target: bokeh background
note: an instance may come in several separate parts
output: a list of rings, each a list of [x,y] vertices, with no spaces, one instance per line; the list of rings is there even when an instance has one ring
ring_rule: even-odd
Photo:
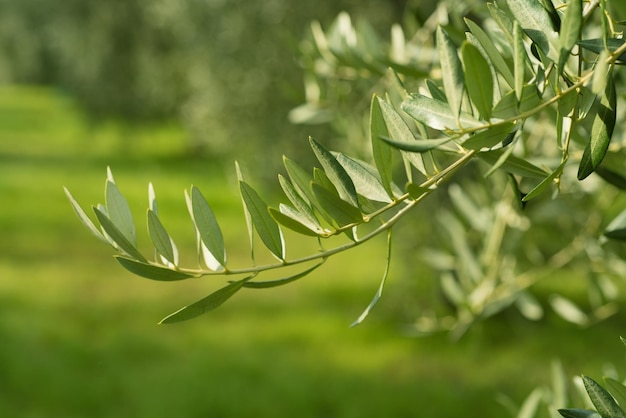
[[[535,386],[550,383],[550,362],[559,357],[567,373],[600,376],[607,361],[622,367],[623,314],[589,328],[574,327],[551,315],[533,323],[510,311],[472,328],[460,341],[452,342],[446,334],[417,338],[406,330],[425,306],[440,296],[431,284],[432,271],[421,263],[409,238],[430,236],[429,227],[419,215],[394,253],[394,262],[384,298],[364,325],[348,328],[374,295],[384,264],[384,242],[375,242],[332,260],[311,276],[292,285],[265,292],[243,292],[217,311],[193,321],[171,326],[157,326],[158,319],[222,286],[219,280],[169,284],[144,280],[125,271],[111,258],[112,250],[92,238],[75,217],[62,189],[67,186],[86,208],[101,201],[107,165],[129,201],[140,229],[140,242],[149,242],[143,230],[148,181],[154,183],[162,219],[182,249],[183,260],[193,260],[195,237],[184,206],[183,188],[199,185],[220,220],[232,258],[245,263],[248,243],[237,191],[233,161],[238,160],[253,183],[273,201],[278,189],[274,180],[284,153],[295,159],[309,158],[305,141],[308,135],[342,148],[341,133],[327,125],[294,125],[288,121],[289,111],[305,101],[299,49],[313,19],[327,27],[341,10],[367,20],[385,40],[391,24],[428,16],[436,2],[376,1],[329,1],[117,0],[96,1],[0,0],[0,417],[394,417],[445,416],[496,417],[509,415],[502,398],[518,405]],[[539,294],[570,287],[570,277],[555,277]]]

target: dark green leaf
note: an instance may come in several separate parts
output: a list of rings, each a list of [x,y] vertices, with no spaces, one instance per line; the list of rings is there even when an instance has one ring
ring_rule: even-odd
[[[126,253],[137,260],[146,262],[146,260],[137,249],[134,244],[129,241],[126,237],[101,209],[93,207],[95,214],[103,229],[106,233],[119,247],[119,249]]]
[[[598,110],[593,120],[591,131],[591,138],[584,150],[579,167],[578,174],[578,179],[582,180],[591,174],[601,163],[608,149],[616,122],[616,93],[613,78],[609,75],[605,93],[600,100]]]
[[[606,228],[604,235],[609,238],[624,241],[626,241],[626,210],[621,212],[617,217],[613,219]]]
[[[492,147],[502,142],[505,138],[511,134],[515,126],[514,122],[508,122],[493,126],[483,131],[481,131],[472,135],[461,144],[468,149],[479,150],[483,148],[487,148]]]
[[[442,74],[443,84],[448,103],[454,115],[459,115],[464,89],[464,76],[462,67],[458,56],[456,47],[447,33],[441,26],[438,26],[436,32],[437,46],[439,54],[440,66]]]
[[[582,25],[582,0],[569,0],[567,3],[567,7],[563,18],[563,22],[561,26],[561,31],[559,35],[559,47],[560,45],[559,58],[557,68],[557,72],[561,74],[572,49],[578,40],[580,36]]]
[[[245,283],[244,287],[248,288],[257,289],[263,289],[276,287],[284,285],[290,283],[306,276],[312,272],[323,264],[323,262],[321,262],[304,271],[294,275],[284,278],[275,280],[263,281],[250,281]]]
[[[471,20],[465,17],[465,22],[470,30],[482,47],[495,67],[503,77],[506,82],[512,87],[514,86],[514,76],[509,67],[503,58],[501,52],[496,47],[489,35],[483,31],[481,27]]]
[[[554,29],[552,21],[548,13],[538,0],[507,0],[507,4],[514,17],[519,23],[522,28],[538,47],[554,62],[558,62],[559,50],[558,34]]]
[[[198,188],[194,186],[191,189],[191,201],[194,223],[202,241],[208,250],[218,263],[222,266],[226,266],[226,257],[223,236],[221,230],[214,214],[208,203]]]
[[[610,184],[622,190],[626,190],[626,177],[619,173],[613,170],[604,167],[604,166],[600,166],[596,168],[595,173],[599,175],[603,179]]]
[[[409,98],[402,103],[402,109],[410,116],[416,120],[436,130],[451,130],[467,128],[478,128],[484,125],[466,113],[461,113],[458,118],[453,113],[447,103],[418,94],[412,94]]]
[[[174,247],[172,244],[172,240],[157,215],[152,209],[148,209],[147,216],[147,222],[149,234],[155,248],[166,260],[175,265],[177,262],[174,251]]]
[[[332,154],[332,153],[312,138],[309,139],[310,144],[318,160],[321,164],[326,174],[337,189],[340,197],[355,207],[359,206],[357,194],[355,187],[350,177],[343,167]]]
[[[440,101],[447,103],[447,98],[445,94],[432,80],[428,79],[426,81],[426,85],[431,96],[433,98]]]
[[[283,261],[285,254],[283,237],[279,227],[275,220],[271,216],[268,210],[268,207],[255,190],[245,182],[240,181],[240,186],[241,192],[245,205],[251,216],[252,222],[259,236],[268,249],[277,257]]]
[[[347,202],[341,199],[333,193],[317,183],[312,184],[313,191],[321,207],[336,223],[340,227],[350,224],[363,222],[362,215],[359,209],[351,205]]]
[[[159,322],[161,324],[166,324],[180,322],[191,319],[213,310],[220,306],[237,293],[252,276],[251,276],[229,284],[206,297],[171,314]]]
[[[595,39],[590,39],[578,41],[577,44],[583,48],[587,49],[598,54],[607,48],[612,52],[613,52],[622,46],[626,41],[623,39],[611,38],[607,39],[606,46],[605,45],[604,39],[600,38]],[[626,62],[626,51],[619,56],[618,61]]]
[[[622,410],[617,404],[614,398],[602,387],[595,381],[587,376],[583,376],[582,378],[586,390],[593,404],[600,415],[604,418],[623,418],[626,416]]]
[[[549,175],[530,191],[527,195],[523,197],[522,201],[526,202],[534,198],[544,191],[547,187],[551,185],[555,178],[561,175],[565,166],[566,162],[564,161]]]
[[[115,184],[110,170],[108,170],[108,177],[105,186],[105,200],[107,211],[107,215],[110,220],[125,237],[131,243],[136,246],[137,245],[135,228],[133,218],[128,203]]]
[[[64,187],[64,191],[70,202],[75,212],[79,219],[86,228],[97,238],[103,242],[109,244],[109,242],[102,234],[97,228],[78,203],[71,194],[68,189]]]
[[[588,410],[571,408],[569,409],[559,409],[558,412],[565,418],[603,418],[597,412]]]
[[[122,256],[115,256],[116,260],[127,270],[139,276],[150,279],[160,281],[176,281],[195,278],[196,276],[151,263],[139,261]]]
[[[464,42],[461,50],[465,72],[466,82],[466,88],[472,102],[475,106],[483,120],[490,120],[493,103],[493,81],[489,64],[477,47],[466,41]]]
[[[373,159],[380,176],[382,185],[389,196],[394,196],[391,188],[392,178],[392,153],[389,145],[380,140],[380,137],[388,137],[389,135],[382,112],[380,103],[382,100],[374,94],[372,100],[370,110],[370,131]]]
[[[412,199],[417,199],[427,192],[428,188],[423,187],[413,183],[409,183],[406,187],[409,194]]]
[[[495,150],[476,154],[482,159],[494,166],[498,162],[502,163],[500,167],[505,171],[525,177],[545,178],[548,173],[542,169],[525,160],[519,158],[512,155],[510,155],[503,161],[498,161],[503,155],[503,150]]]
[[[381,139],[393,147],[407,152],[414,153],[422,153],[430,151],[446,143],[450,142],[453,138],[430,139],[414,140],[410,142],[396,141],[385,137],[381,137]]]

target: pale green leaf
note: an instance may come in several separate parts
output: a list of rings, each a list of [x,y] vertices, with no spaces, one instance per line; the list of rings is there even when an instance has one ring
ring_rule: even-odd
[[[507,0],[507,4],[514,17],[525,32],[542,51],[554,62],[558,62],[559,50],[559,44],[558,33],[554,30],[552,21],[548,13],[539,1],[535,0]]]
[[[139,276],[150,279],[160,281],[176,281],[195,278],[196,276],[169,268],[155,264],[139,261],[122,256],[115,256],[116,260],[127,270]]]
[[[284,204],[280,204],[280,208],[278,211],[274,208],[269,208],[270,215],[280,224],[300,234],[310,236],[318,236],[325,231],[323,231],[310,223],[306,217],[293,208]]]
[[[410,116],[416,120],[436,130],[451,130],[467,128],[478,128],[485,125],[466,113],[461,113],[458,118],[453,113],[447,103],[418,94],[412,94],[409,98],[402,103],[402,109]],[[392,139],[396,140],[398,139],[392,136]]]
[[[534,418],[536,414],[538,408],[543,396],[543,388],[535,388],[528,396],[524,401],[518,413],[516,418]]]
[[[396,141],[385,137],[381,137],[381,139],[393,147],[410,153],[422,153],[430,151],[435,149],[440,146],[449,142],[453,139],[452,138],[426,139],[414,140],[410,142]]]
[[[109,242],[97,228],[82,208],[74,198],[71,194],[68,189],[64,187],[65,193],[69,200],[71,204],[73,209],[81,222],[94,236],[103,242],[109,244]]]
[[[605,92],[599,103],[597,112],[593,120],[590,140],[584,150],[580,163],[578,173],[578,179],[583,180],[593,172],[600,164],[604,158],[608,149],[616,122],[616,93],[613,78],[609,75]]]
[[[241,280],[233,282],[218,290],[208,296],[169,315],[159,322],[161,324],[166,324],[180,322],[191,319],[213,310],[220,306],[237,293],[252,276],[250,276]]]
[[[538,321],[543,317],[544,313],[543,309],[541,305],[535,297],[529,292],[520,292],[517,296],[515,300],[515,305],[521,314],[527,319],[534,321]]]
[[[389,133],[382,113],[381,106],[382,99],[374,95],[371,102],[370,111],[370,133],[373,158],[377,169],[380,176],[382,185],[389,196],[394,196],[391,188],[392,178],[392,152],[390,146],[379,139],[382,137],[388,137]]]
[[[522,101],[525,76],[526,63],[528,59],[524,46],[521,29],[517,21],[514,24],[514,29],[513,33],[514,39],[514,88],[518,103]]]
[[[161,260],[162,263],[171,267],[178,265],[179,259],[179,255],[177,247],[171,237],[169,239],[169,246],[171,247],[171,251],[172,261],[166,257],[156,248],[155,249],[157,257]],[[156,194],[152,183],[149,183],[148,188],[148,196],[149,208],[158,218],[158,208],[156,198]],[[167,244],[164,245],[167,247]],[[148,227],[150,228],[150,224]]]
[[[437,47],[439,55],[440,65],[442,76],[443,84],[448,103],[454,115],[458,115],[461,109],[461,105],[464,91],[464,76],[463,71],[456,47],[447,33],[441,26],[438,26],[436,32]]]
[[[114,182],[108,179],[105,185],[105,200],[108,218],[126,238],[131,243],[136,246],[137,245],[135,227],[131,211],[126,200],[119,190]]]
[[[243,199],[243,196],[241,196],[242,201],[242,205],[247,228],[250,247],[252,261],[254,262],[255,258],[254,249],[254,232],[253,228],[252,221],[250,214]],[[236,172],[238,181],[243,181],[243,175],[240,167],[238,163],[239,162],[235,162]]]
[[[604,418],[624,418],[626,416],[622,410],[617,404],[614,398],[601,386],[595,381],[587,376],[583,376],[582,378],[586,390],[593,404],[600,415]]]
[[[158,253],[163,256],[166,260],[176,266],[177,262],[175,255],[174,248],[172,244],[172,239],[162,224],[156,213],[152,209],[148,209],[147,214],[147,219],[148,231],[154,246]]]
[[[323,168],[326,174],[337,190],[341,198],[357,208],[359,206],[357,193],[354,185],[350,177],[343,167],[332,154],[332,153],[312,138],[309,138],[310,145]]]
[[[553,295],[550,299],[550,304],[553,310],[566,321],[579,325],[584,326],[589,323],[589,318],[574,302],[560,295]]]
[[[571,51],[574,46],[579,39],[582,27],[582,0],[568,0],[566,9],[561,26],[561,31],[559,35],[559,58],[557,66],[557,73],[561,75]]]
[[[240,189],[246,207],[250,214],[253,225],[262,241],[269,250],[280,260],[284,260],[285,255],[284,242],[282,234],[278,225],[269,213],[267,205],[253,188],[243,181],[240,181]]]
[[[327,189],[317,183],[312,183],[313,191],[322,209],[335,221],[336,225],[340,227],[351,224],[362,222],[362,214],[358,208],[341,199],[336,195]]]
[[[500,101],[496,105],[493,111],[493,117],[503,119],[512,119],[517,118],[519,114],[527,111],[533,109],[541,103],[541,99],[539,96],[536,86],[533,84],[527,84],[522,87],[522,96],[521,100],[518,100],[516,91],[511,91],[504,95]]]
[[[606,384],[608,390],[622,408],[626,406],[626,386],[614,379],[609,377],[606,377],[603,379]]]
[[[264,289],[276,287],[284,285],[295,281],[306,276],[322,265],[324,263],[323,261],[304,271],[288,277],[274,280],[262,281],[250,281],[245,283],[244,286],[245,288],[258,289]]]
[[[216,218],[210,206],[198,188],[194,186],[191,189],[191,202],[193,214],[193,219],[197,230],[200,235],[201,240],[208,250],[218,263],[222,266],[226,266],[226,256],[224,242],[222,233]]]
[[[597,95],[602,93],[605,91],[609,76],[610,76],[610,68],[608,60],[609,54],[607,50],[602,50],[598,56],[596,60],[596,64],[594,68],[594,72],[591,81],[591,85],[590,87],[592,92]]]
[[[466,41],[463,44],[461,50],[465,72],[466,82],[466,88],[471,101],[478,111],[482,119],[486,120],[490,120],[493,103],[493,81],[489,64],[477,47]]]
[[[380,178],[375,168],[361,161],[359,161],[344,154],[340,153],[336,155],[337,161],[341,164],[352,180],[358,194],[368,199],[379,202],[390,203],[392,200],[383,186]]]
[[[484,32],[482,28],[470,19],[465,18],[465,22],[473,35],[480,44],[498,72],[502,75],[504,79],[510,87],[514,87],[514,77],[509,66],[504,59],[501,52],[497,48],[488,34]]]
[[[617,217],[612,220],[606,228],[604,235],[609,238],[624,241],[626,241],[626,210],[623,210]]]
[[[534,198],[540,194],[548,187],[552,184],[554,180],[561,175],[565,166],[566,162],[567,161],[563,161],[551,174],[546,177],[529,192],[522,199],[522,201],[526,202]]]
[[[509,44],[513,44],[513,31],[514,25],[513,21],[509,15],[509,13],[503,10],[494,2],[488,2],[487,5],[489,12],[494,20],[500,28],[507,39]]]
[[[283,157],[283,161],[285,168],[292,183],[296,189],[297,189],[301,196],[305,197],[312,203],[314,199],[314,196],[310,187],[310,183],[313,181],[313,177],[308,173],[298,164],[292,160],[284,156]]]
[[[94,207],[94,212],[104,231],[117,245],[119,249],[137,260],[146,262],[146,260],[137,249],[135,245],[128,240],[128,239],[100,208]]]
[[[485,130],[475,133],[462,143],[463,147],[468,149],[479,150],[483,148],[490,148],[500,143],[508,137],[514,134],[513,131],[515,127],[515,123],[511,122],[507,122],[492,126]]]
[[[290,181],[279,174],[279,182],[285,194],[295,208],[308,222],[316,227],[321,230],[321,226],[310,204],[305,199],[305,197],[298,192]]]

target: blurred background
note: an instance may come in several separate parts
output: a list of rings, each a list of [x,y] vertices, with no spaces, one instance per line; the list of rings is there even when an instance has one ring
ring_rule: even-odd
[[[535,386],[549,383],[551,360],[560,358],[567,373],[598,376],[608,360],[620,365],[624,351],[619,342],[624,316],[619,314],[590,328],[575,327],[550,314],[535,323],[510,310],[473,327],[456,343],[445,334],[416,338],[409,325],[441,296],[432,284],[433,270],[419,261],[414,236],[431,237],[433,226],[417,216],[400,235],[385,296],[367,321],[357,328],[348,328],[373,297],[384,268],[384,241],[377,241],[332,260],[314,274],[289,286],[265,292],[243,292],[216,312],[172,327],[155,325],[163,316],[210,293],[224,283],[218,280],[171,284],[148,281],[126,272],[111,258],[112,250],[92,238],[77,220],[62,190],[65,185],[86,208],[101,201],[107,165],[130,203],[144,244],[149,241],[143,228],[149,181],[155,186],[162,219],[178,243],[184,260],[193,261],[195,237],[185,209],[183,190],[193,184],[200,187],[220,220],[232,259],[246,263],[247,239],[232,163],[238,160],[253,183],[274,203],[278,197],[275,179],[284,153],[297,160],[310,158],[305,141],[310,134],[336,149],[350,147],[340,123],[295,124],[292,110],[306,101],[307,39],[311,38],[310,22],[316,20],[326,29],[342,10],[356,20],[365,19],[387,44],[392,23],[400,24],[407,33],[423,24],[437,6],[436,2],[401,1],[317,1],[127,0],[88,1],[0,0],[0,415],[8,417],[330,417],[501,416],[510,414],[502,398],[518,405]],[[540,296],[570,285],[571,277],[563,273],[539,290]],[[360,104],[366,113],[370,94]],[[342,95],[351,95],[348,82]]]

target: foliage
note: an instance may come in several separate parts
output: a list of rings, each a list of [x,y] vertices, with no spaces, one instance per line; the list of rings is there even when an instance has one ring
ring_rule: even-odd
[[[416,332],[452,331],[458,337],[473,323],[513,306],[530,319],[541,318],[544,308],[531,291],[532,286],[553,272],[569,267],[576,275],[588,275],[589,312],[563,294],[552,295],[548,305],[566,320],[585,326],[613,314],[617,289],[613,280],[623,274],[626,265],[605,241],[597,238],[604,214],[611,208],[605,196],[615,194],[590,176],[595,173],[619,190],[625,187],[621,138],[613,139],[622,106],[621,80],[617,72],[626,51],[617,28],[621,24],[613,15],[615,2],[573,0],[565,3],[512,0],[475,7],[459,31],[452,5],[442,2],[430,21],[447,20],[449,24],[428,27],[430,37],[417,36],[407,41],[396,26],[391,47],[386,53],[367,26],[353,27],[347,15],[340,15],[327,34],[314,24],[315,53],[327,66],[315,64],[317,82],[330,74],[336,79],[348,68],[370,80],[380,76],[384,92],[371,97],[368,124],[370,155],[360,158],[332,151],[311,137],[308,143],[319,164],[310,171],[285,156],[283,160],[286,175],[279,175],[279,183],[288,201],[271,208],[237,168],[250,245],[251,266],[230,266],[222,231],[209,203],[195,186],[186,192],[187,207],[196,230],[199,265],[191,268],[178,265],[174,242],[159,220],[154,192],[150,189],[149,230],[156,254],[152,262],[138,248],[132,215],[110,172],[107,177],[105,204],[94,207],[97,223],[93,222],[68,191],[68,196],[81,220],[97,238],[112,245],[119,253],[115,258],[131,272],[154,280],[175,281],[216,275],[234,277],[222,289],[165,317],[163,324],[189,319],[216,308],[240,290],[276,287],[305,277],[334,255],[356,247],[383,233],[389,241],[385,272],[375,298],[355,324],[362,321],[379,299],[390,268],[392,227],[436,191],[445,191],[453,210],[440,203],[426,219],[437,218],[444,246],[424,253],[424,258],[438,271],[441,290],[453,310],[453,315],[423,314],[416,323]],[[306,256],[290,257],[283,228],[317,241],[320,250]],[[609,226],[606,237],[623,239],[623,215]],[[301,270],[281,278],[262,280],[264,273],[296,266]],[[255,250],[261,244],[276,261],[257,265]],[[546,225],[563,236],[546,241],[537,225]],[[550,190],[556,200],[545,199]]]

